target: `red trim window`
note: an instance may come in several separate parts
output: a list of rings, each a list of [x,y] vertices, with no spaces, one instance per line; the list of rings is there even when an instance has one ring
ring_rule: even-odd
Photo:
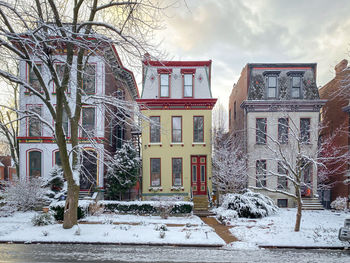
[[[267,133],[267,119],[265,118],[256,118],[256,144],[266,144],[267,138],[266,131]]]
[[[43,92],[38,76],[35,73],[33,69],[34,68],[28,67],[28,82],[31,87],[35,90],[41,93]],[[41,72],[39,73],[42,73],[42,69],[43,67],[42,63],[36,62],[35,65],[38,69]],[[28,93],[31,91],[29,90],[25,91]],[[41,76],[43,75],[41,74]]]
[[[172,158],[172,185],[175,186],[182,186],[183,184],[182,176],[183,174],[183,169],[182,158]]]
[[[183,84],[183,97],[186,98],[193,98],[194,88],[194,77],[196,70],[197,69],[181,69],[182,78]]]
[[[96,64],[89,64],[87,65],[86,66],[83,75],[82,86],[82,90],[87,94],[95,94],[96,92]]]
[[[279,163],[278,161],[278,168],[277,172],[278,172],[277,184],[277,188],[280,189],[287,189],[288,184],[287,175],[287,170],[280,161]]]
[[[284,144],[288,144],[288,140],[289,124],[289,119],[287,118],[279,118],[278,121],[278,139],[279,143]]]
[[[28,151],[28,172],[29,178],[36,178],[41,177],[42,173],[42,154],[41,150],[38,150],[35,149]]]
[[[178,143],[182,142],[182,116],[172,116],[172,142],[174,143]]]
[[[55,63],[55,68],[58,79],[60,82],[61,84],[63,77],[64,73],[65,65],[64,63]],[[54,82],[53,87],[53,93],[56,94],[56,86]],[[70,93],[70,89],[68,86],[66,92],[69,93]]]
[[[204,142],[204,116],[194,116],[193,119],[193,141],[196,142]]]
[[[162,98],[169,98],[170,96],[170,91],[171,77],[172,69],[163,68],[159,68],[157,71],[159,75],[159,97]]]
[[[28,117],[27,122],[28,120],[28,123],[27,128],[28,126],[27,135],[30,137],[41,137],[42,135],[42,123],[38,117],[36,115],[42,116],[42,106],[40,105],[27,105],[27,109],[32,116]]]
[[[82,133],[81,133],[83,138],[92,137],[96,136],[95,135],[95,129],[96,125],[95,120],[96,114],[95,107],[83,107],[82,110]]]
[[[310,143],[310,133],[311,119],[309,118],[300,118],[300,139],[301,143]]]
[[[267,166],[266,164],[266,160],[257,160],[256,163],[256,187],[266,187],[266,171]]]
[[[153,143],[159,143],[161,142],[160,125],[160,116],[151,116],[150,119],[150,142]]]
[[[157,187],[161,186],[161,159],[159,158],[150,158],[150,183],[151,187]]]

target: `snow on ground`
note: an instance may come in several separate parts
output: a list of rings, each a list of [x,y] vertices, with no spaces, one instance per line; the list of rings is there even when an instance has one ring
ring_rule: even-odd
[[[83,221],[92,222],[102,222],[125,223],[137,223],[142,224],[146,223],[153,224],[183,224],[200,225],[204,222],[200,218],[196,216],[180,217],[174,216],[167,219],[163,219],[159,216],[148,216],[130,215],[124,214],[126,215],[117,214],[119,215],[111,214],[104,214],[96,216],[90,216],[83,219]]]
[[[228,247],[235,248],[254,248],[258,245],[269,246],[309,246],[326,247],[349,246],[349,243],[341,242],[338,238],[339,227],[343,227],[345,218],[350,218],[350,213],[340,212],[333,212],[328,210],[318,211],[302,211],[302,217],[301,228],[300,232],[294,232],[294,227],[296,215],[296,209],[281,209],[274,215],[259,219],[236,218],[231,221],[232,228],[230,230],[232,234],[241,241],[232,243]]]
[[[63,229],[61,224],[56,224],[45,226],[32,226],[31,219],[36,213],[17,213],[10,217],[0,218],[0,241],[42,242],[83,242],[118,243],[149,244],[176,244],[199,245],[225,245],[225,242],[215,233],[213,229],[206,225],[197,217],[183,218],[178,217],[166,219],[162,219],[155,217],[146,217],[129,215],[124,218],[118,215],[115,219],[107,220],[100,224],[81,224],[77,227],[67,230]],[[155,229],[160,224],[173,223],[181,223],[185,224],[189,222],[198,226],[178,227],[167,227],[164,238],[160,238],[161,231]],[[116,222],[121,218],[120,222],[125,222],[125,220],[130,220],[130,222],[141,222],[141,225],[119,224],[111,224],[111,222]],[[94,216],[87,219],[93,221]],[[150,222],[157,222],[158,224],[154,224]]]

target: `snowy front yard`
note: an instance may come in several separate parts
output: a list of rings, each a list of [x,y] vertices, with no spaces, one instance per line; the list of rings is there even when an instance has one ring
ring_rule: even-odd
[[[320,211],[302,211],[301,232],[293,232],[296,214],[296,209],[280,209],[276,214],[259,219],[236,218],[231,221],[232,228],[230,230],[232,234],[238,238],[241,242],[236,242],[229,244],[233,248],[253,248],[259,246],[303,246],[328,247],[349,246],[348,243],[341,242],[338,238],[338,234],[339,228],[343,226],[345,218],[350,218],[350,213],[340,212],[332,212],[328,210]]]
[[[44,226],[33,226],[30,219],[36,214],[32,212],[22,213],[18,212],[10,217],[0,217],[0,241],[16,242],[82,242],[91,243],[95,242],[104,243],[154,244],[164,244],[207,245],[225,245],[225,242],[215,233],[213,229],[206,225],[197,216],[185,217],[171,217],[167,219],[162,219],[157,216],[110,215],[104,215],[97,217],[88,217],[83,221],[98,222],[103,222],[98,224],[79,224],[79,226],[68,230],[64,230],[61,224],[56,224]],[[164,232],[161,228],[162,224],[170,224]],[[171,224],[182,224],[187,226],[171,226]],[[127,224],[129,223],[136,223],[137,225]]]

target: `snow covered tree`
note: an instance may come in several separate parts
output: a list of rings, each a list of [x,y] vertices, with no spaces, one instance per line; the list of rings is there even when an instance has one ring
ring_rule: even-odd
[[[246,157],[243,150],[240,138],[236,137],[232,134],[224,133],[220,131],[214,132],[214,138],[213,157],[212,161],[213,171],[213,183],[217,188],[217,190],[223,193],[237,193],[243,189],[247,186],[247,178]]]
[[[117,197],[121,198],[121,195],[131,188],[135,185],[139,177],[140,158],[138,157],[138,153],[130,141],[123,144],[121,149],[117,151],[112,160],[108,165],[107,178],[106,192],[107,196],[111,199],[115,199]]]
[[[49,177],[44,185],[44,186],[48,188],[48,192],[47,190],[46,195],[50,200],[60,200],[65,197],[65,196],[67,192],[67,183],[65,182],[62,168],[56,165],[57,166],[54,166],[50,172],[50,173]]]
[[[79,190],[79,178],[81,166],[81,154],[82,150],[79,134],[81,129],[87,136],[91,145],[97,145],[94,137],[81,123],[82,109],[83,105],[93,105],[105,109],[111,114],[115,114],[115,109],[121,109],[117,112],[124,115],[123,121],[131,124],[136,113],[134,105],[118,99],[114,96],[96,96],[85,90],[83,80],[88,79],[91,72],[89,66],[89,58],[96,56],[104,58],[106,48],[115,45],[124,59],[131,63],[140,60],[142,55],[147,52],[157,56],[157,51],[151,43],[153,36],[152,32],[158,28],[163,9],[156,2],[149,0],[121,1],[117,0],[37,0],[33,1],[19,0],[0,2],[0,53],[4,60],[14,60],[26,63],[31,76],[28,80],[24,79],[16,73],[0,66],[0,76],[11,82],[16,84],[29,95],[39,99],[45,110],[50,115],[53,122],[42,117],[35,108],[21,109],[17,111],[21,118],[28,118],[37,124],[52,130],[58,147],[64,176],[68,186],[66,204],[64,214],[63,228],[70,228],[77,224],[77,214]],[[65,129],[66,118],[70,126],[70,144],[72,149],[70,153],[66,138]],[[55,87],[56,104],[54,104],[51,97],[53,83]],[[56,63],[61,63],[62,67],[56,67]]]

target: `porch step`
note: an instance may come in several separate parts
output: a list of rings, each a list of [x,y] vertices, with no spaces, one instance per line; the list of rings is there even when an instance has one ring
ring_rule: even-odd
[[[193,214],[199,217],[202,217],[215,216],[215,214],[213,212],[206,210],[207,211],[203,210],[195,210],[194,209]]]
[[[79,200],[81,200],[87,197],[90,197],[91,196],[88,191],[79,191]]]
[[[303,198],[302,201],[303,202],[302,206],[302,210],[324,210],[324,208],[320,201],[316,198]]]
[[[208,211],[208,200],[207,196],[203,195],[204,196],[200,195],[202,196],[193,196],[194,210],[195,211]]]

